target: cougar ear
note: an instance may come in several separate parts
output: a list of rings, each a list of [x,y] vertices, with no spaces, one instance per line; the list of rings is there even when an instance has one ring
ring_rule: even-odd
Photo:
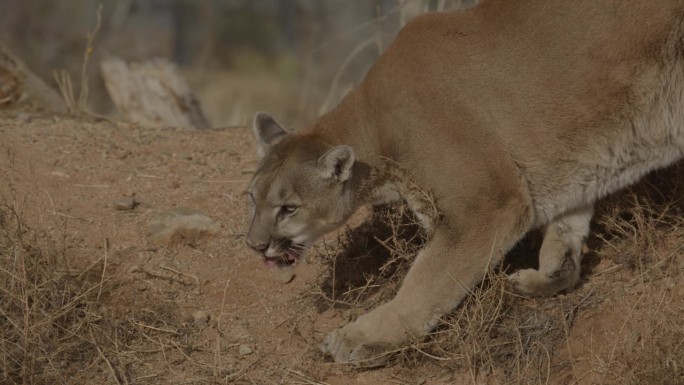
[[[329,150],[318,159],[318,164],[324,177],[328,178],[332,178],[340,182],[346,181],[351,175],[351,169],[355,161],[353,149],[351,147],[344,145],[340,145]]]
[[[270,146],[274,144],[287,133],[271,116],[264,112],[259,112],[255,114],[252,128],[257,142],[257,153],[259,158],[263,157]]]

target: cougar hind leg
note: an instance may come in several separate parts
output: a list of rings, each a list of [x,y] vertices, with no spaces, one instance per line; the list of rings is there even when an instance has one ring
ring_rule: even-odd
[[[568,212],[546,226],[544,230],[544,237],[539,256],[539,269],[524,269],[516,272],[509,277],[515,291],[526,296],[550,296],[564,290],[574,287],[578,282],[580,275],[580,266],[584,241],[588,235],[590,222],[593,214],[593,206],[584,206]]]

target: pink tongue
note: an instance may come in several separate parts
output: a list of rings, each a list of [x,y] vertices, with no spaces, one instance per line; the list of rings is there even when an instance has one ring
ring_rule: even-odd
[[[264,264],[265,266],[270,268],[271,267],[275,267],[277,264],[275,260],[268,259],[264,259]]]

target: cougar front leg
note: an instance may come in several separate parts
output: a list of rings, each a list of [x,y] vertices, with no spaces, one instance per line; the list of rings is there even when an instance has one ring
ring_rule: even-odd
[[[375,309],[342,328],[334,331],[327,337],[321,346],[322,351],[331,355],[337,362],[367,365],[382,362],[382,354],[407,342],[426,335],[437,323],[439,318],[459,304],[472,287],[484,277],[488,264],[497,262],[502,254],[517,242],[524,232],[525,217],[508,214],[495,216],[489,213],[471,221],[477,223],[455,228],[443,222],[437,225],[433,238],[426,247],[417,257],[396,297],[389,302]]]
[[[583,244],[589,232],[590,223],[593,213],[593,206],[584,206],[571,211],[560,217],[555,221],[547,225],[544,231],[544,237],[539,256],[539,270],[531,269],[524,269],[512,274],[509,278],[512,282],[514,289],[521,294],[529,296],[549,296],[575,286],[579,279]]]

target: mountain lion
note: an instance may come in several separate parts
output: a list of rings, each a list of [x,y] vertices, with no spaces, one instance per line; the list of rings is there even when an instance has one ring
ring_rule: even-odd
[[[485,273],[487,266],[500,260],[528,231],[541,227],[544,237],[539,257],[539,269],[522,269],[509,277],[514,289],[527,296],[546,296],[571,288],[578,282],[582,247],[597,199],[631,184],[650,171],[673,163],[684,157],[684,0],[635,1],[601,0],[489,0],[465,11],[427,14],[410,21],[357,88],[349,93],[338,106],[298,132],[289,132],[264,113],[256,114],[254,128],[261,160],[247,191],[253,213],[247,243],[262,255],[266,264],[288,269],[297,264],[315,239],[340,226],[361,206],[405,199],[419,218],[431,238],[414,262],[395,298],[330,334],[320,347],[338,362],[359,362],[428,333],[442,315],[454,309]]]

